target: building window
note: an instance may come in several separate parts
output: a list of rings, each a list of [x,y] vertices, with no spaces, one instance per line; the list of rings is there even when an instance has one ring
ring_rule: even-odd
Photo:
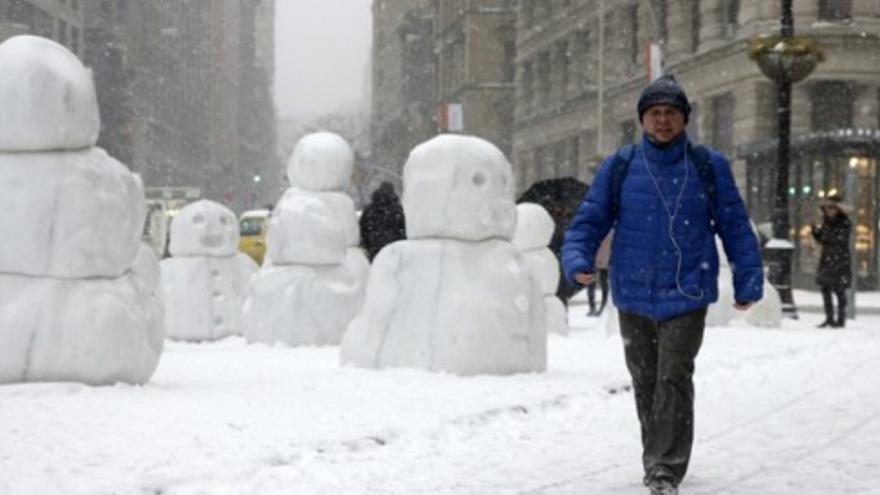
[[[667,0],[653,0],[652,5],[653,10],[652,13],[654,17],[653,21],[655,25],[656,32],[655,33],[657,39],[655,41],[663,44],[667,42],[668,38],[668,9]]]
[[[851,0],[819,0],[819,20],[841,20],[851,18],[851,10],[852,4]]]
[[[56,40],[63,45],[67,45],[68,41],[67,32],[67,24],[62,20],[58,20]]]
[[[546,103],[549,96],[551,84],[550,81],[550,52],[541,52],[538,56],[536,70],[536,98],[539,105]]]
[[[740,0],[723,0],[722,23],[722,32],[723,36],[731,36],[736,33],[739,22]]]
[[[79,41],[80,34],[79,30],[76,26],[71,26],[70,39],[70,45],[71,51],[75,54],[79,54],[80,44],[80,39]]]
[[[559,94],[564,100],[567,93],[569,83],[570,71],[570,67],[569,46],[567,41],[561,41],[556,44],[556,53],[559,75],[558,73]]]
[[[620,144],[621,146],[635,142],[636,132],[636,125],[634,120],[628,120],[620,123]]]
[[[534,95],[534,73],[532,61],[524,61],[522,68],[522,82],[523,108],[530,110],[532,107]]]
[[[698,51],[700,42],[700,33],[702,21],[702,17],[700,7],[700,0],[691,0],[690,5],[691,18],[690,19],[691,51],[695,53]]]
[[[590,78],[594,71],[592,67],[590,67],[591,57],[590,32],[586,30],[578,30],[575,35],[570,58],[574,61],[573,70],[574,72],[570,78],[575,84],[575,91],[579,91],[584,88],[591,82]]]
[[[812,129],[816,131],[833,130],[851,127],[853,122],[854,104],[854,87],[849,81],[818,81],[811,87],[812,119]]]
[[[692,100],[691,104],[691,108],[686,129],[687,134],[692,141],[697,142],[700,140],[700,125],[701,121],[700,104]]]
[[[629,25],[629,60],[634,64],[639,63],[639,56],[641,51],[639,46],[638,35],[639,28],[638,5],[633,5],[627,9],[627,17]]]
[[[521,13],[524,24],[526,28],[530,28],[534,24],[535,10],[535,0],[523,0],[522,5],[522,9]]]
[[[505,26],[500,28],[497,34],[499,40],[502,47],[502,59],[501,63],[502,73],[502,82],[513,82],[515,77],[516,63],[515,65],[516,53],[516,32],[514,26]]]
[[[564,172],[559,175],[563,176],[576,176],[580,159],[580,154],[581,148],[579,136],[573,136],[568,141],[569,154],[568,167]]]
[[[732,154],[734,141],[734,123],[735,101],[732,92],[728,92],[723,94],[715,96],[710,99],[710,104],[712,117],[712,146],[721,152],[729,156]]]

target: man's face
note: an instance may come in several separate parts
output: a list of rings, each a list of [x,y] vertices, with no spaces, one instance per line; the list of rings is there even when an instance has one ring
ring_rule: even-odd
[[[678,138],[684,131],[686,123],[684,113],[677,108],[669,105],[656,105],[649,108],[644,114],[642,123],[645,133],[655,142],[659,144],[666,144],[671,142]]]

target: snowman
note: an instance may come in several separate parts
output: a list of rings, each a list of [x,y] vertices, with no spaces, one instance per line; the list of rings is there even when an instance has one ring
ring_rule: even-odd
[[[479,138],[459,135],[442,135],[414,148],[404,168],[403,202],[408,239],[388,245],[376,256],[371,270],[364,307],[344,333],[341,350],[341,362],[371,368],[406,366],[466,375],[481,374],[503,374],[544,370],[546,365],[546,320],[543,294],[522,255],[511,241],[516,225],[516,207],[513,201],[514,182],[509,162],[495,145]]]
[[[553,253],[548,247],[555,229],[555,223],[547,211],[540,205],[533,203],[522,203],[517,205],[517,225],[512,242],[522,254],[525,261],[540,287],[543,295],[547,322],[546,329],[550,332],[567,335],[568,331],[566,309],[562,302],[556,295],[560,275],[559,262]]]
[[[258,267],[250,257],[237,251],[239,232],[234,213],[223,205],[210,200],[200,200],[189,204],[180,210],[171,222],[169,250],[172,256],[160,262],[163,297],[167,334],[170,339],[193,341],[213,341],[241,332],[241,306],[250,277],[257,271]]]
[[[775,288],[765,278],[763,290],[763,298],[744,312],[737,311],[733,306],[735,301],[731,267],[723,248],[720,238],[716,237],[716,247],[719,253],[718,301],[710,306],[707,315],[706,326],[728,326],[735,318],[742,317],[749,324],[753,326],[771,328],[780,328],[782,323],[782,316],[781,301]]]
[[[360,235],[357,217],[353,200],[347,193],[353,170],[354,154],[351,147],[342,137],[330,132],[317,132],[305,136],[298,141],[287,166],[287,177],[291,185],[285,192],[277,207],[279,210],[285,201],[298,197],[307,197],[319,200],[330,210],[336,222],[343,230],[346,240],[348,260],[345,264],[352,278],[362,286],[366,284],[370,264],[360,247]],[[357,290],[363,291],[363,286]]]
[[[346,327],[362,305],[364,284],[355,276],[357,259],[349,256],[346,233],[331,210],[321,200],[306,196],[291,196],[278,205],[269,222],[267,258],[270,262],[253,278],[249,294],[243,306],[243,321],[248,342],[273,344],[277,342],[293,346],[306,345],[338,345]]]
[[[0,44],[0,209],[0,230],[6,234],[0,246],[0,383],[39,381],[77,381],[90,384],[145,383],[156,369],[163,343],[162,309],[155,286],[156,261],[139,241],[146,208],[141,183],[127,168],[96,146],[100,126],[98,107],[92,75],[70,51],[53,41],[33,36],[16,36]]]

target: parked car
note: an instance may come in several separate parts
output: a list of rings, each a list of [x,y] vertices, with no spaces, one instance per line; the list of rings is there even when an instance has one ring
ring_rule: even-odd
[[[241,214],[239,219],[240,233],[240,237],[239,250],[247,254],[257,263],[262,265],[266,250],[266,235],[269,222],[270,211],[265,209],[258,210],[250,210]]]

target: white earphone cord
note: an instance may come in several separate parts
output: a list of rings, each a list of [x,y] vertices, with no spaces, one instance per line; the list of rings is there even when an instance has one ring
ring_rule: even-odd
[[[689,299],[697,301],[702,300],[704,296],[704,292],[702,288],[699,289],[699,295],[695,295],[689,294],[683,290],[680,279],[683,260],[683,254],[681,249],[674,236],[674,222],[680,208],[683,195],[689,176],[689,163],[687,150],[685,150],[684,157],[684,161],[685,169],[683,182],[671,211],[660,188],[658,181],[653,173],[651,165],[647,158],[642,145],[640,145],[639,149],[641,153],[644,165],[650,176],[660,199],[669,218],[668,235],[677,253],[677,262],[675,279],[677,290],[684,296]]]

